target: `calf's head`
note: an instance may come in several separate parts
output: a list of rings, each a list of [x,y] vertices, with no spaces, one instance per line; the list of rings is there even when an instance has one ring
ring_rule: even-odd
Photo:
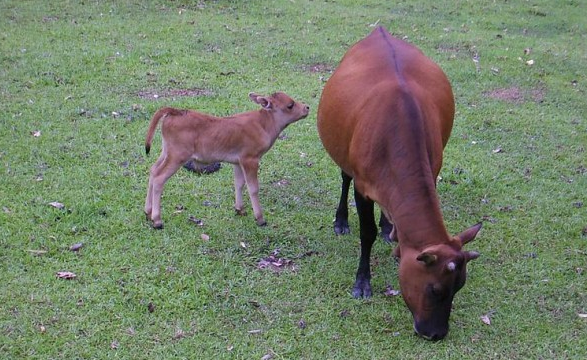
[[[474,239],[482,224],[477,224],[451,239],[451,243],[430,246],[419,251],[402,251],[401,256],[399,274],[399,279],[402,295],[413,316],[414,322],[414,329],[417,334],[429,340],[439,340],[445,337],[449,328],[449,319],[454,295],[464,286],[466,279],[466,265],[468,261],[475,259],[480,255],[476,252],[461,250],[462,246]]]
[[[249,93],[249,98],[254,102],[262,106],[262,108],[271,113],[276,121],[283,122],[283,125],[287,125],[301,119],[306,117],[309,113],[309,106],[303,103],[294,101],[293,99],[283,92],[277,92],[269,96],[263,96],[253,93]]]

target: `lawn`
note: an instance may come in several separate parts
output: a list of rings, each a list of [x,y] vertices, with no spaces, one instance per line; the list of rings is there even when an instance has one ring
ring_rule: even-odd
[[[32,1],[2,0],[0,10],[0,358],[13,359],[169,359],[586,359],[587,355],[587,81],[587,3],[579,0],[467,1],[282,0],[278,1]],[[468,266],[468,283],[455,297],[449,336],[441,342],[428,342],[413,334],[411,316],[401,297],[385,291],[398,288],[397,266],[390,246],[381,241],[375,245],[372,262],[374,298],[355,301],[350,294],[358,261],[358,218],[351,207],[351,234],[336,238],[331,228],[340,188],[339,172],[322,147],[314,124],[322,87],[349,46],[369,33],[378,24],[419,47],[445,70],[455,92],[457,113],[438,188],[447,227],[452,234],[483,220],[483,230],[467,248],[482,255]],[[309,117],[288,127],[260,164],[260,197],[268,227],[256,227],[247,197],[247,216],[235,216],[231,166],[205,176],[181,170],[167,183],[162,201],[163,231],[152,230],[143,213],[149,168],[160,152],[160,133],[156,135],[150,157],[144,154],[144,139],[151,115],[162,106],[191,108],[221,116],[257,108],[246,96],[252,91],[266,95],[281,90],[312,107]],[[57,272],[72,272],[75,279],[58,278]]]

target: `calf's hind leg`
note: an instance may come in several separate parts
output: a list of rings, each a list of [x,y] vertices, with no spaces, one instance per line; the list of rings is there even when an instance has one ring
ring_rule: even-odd
[[[168,179],[183,165],[185,161],[177,161],[177,159],[172,159],[168,156],[166,156],[160,161],[158,160],[153,166],[150,171],[149,186],[145,211],[147,213],[148,202],[151,201],[151,206],[150,217],[153,223],[153,227],[156,229],[163,229],[163,224],[160,213],[161,209],[160,205],[163,188]]]

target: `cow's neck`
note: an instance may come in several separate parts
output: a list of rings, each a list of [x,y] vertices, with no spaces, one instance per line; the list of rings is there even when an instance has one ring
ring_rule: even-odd
[[[391,216],[398,233],[397,233],[400,245],[414,248],[420,250],[428,246],[436,244],[447,243],[450,241],[450,237],[445,227],[439,200],[437,196],[435,185],[433,181],[419,181],[416,179],[405,179],[392,187],[391,194],[388,195],[389,202],[385,207],[391,211]]]

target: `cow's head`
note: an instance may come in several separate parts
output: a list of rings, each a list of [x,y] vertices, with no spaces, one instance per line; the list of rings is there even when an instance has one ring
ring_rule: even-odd
[[[401,256],[399,274],[399,279],[402,295],[414,318],[414,329],[417,334],[429,340],[439,340],[445,337],[449,328],[449,319],[454,295],[462,288],[466,280],[466,265],[468,261],[475,259],[480,255],[476,252],[461,250],[462,246],[474,239],[481,227],[481,222],[454,237],[449,244],[433,245],[419,251],[402,251]]]

